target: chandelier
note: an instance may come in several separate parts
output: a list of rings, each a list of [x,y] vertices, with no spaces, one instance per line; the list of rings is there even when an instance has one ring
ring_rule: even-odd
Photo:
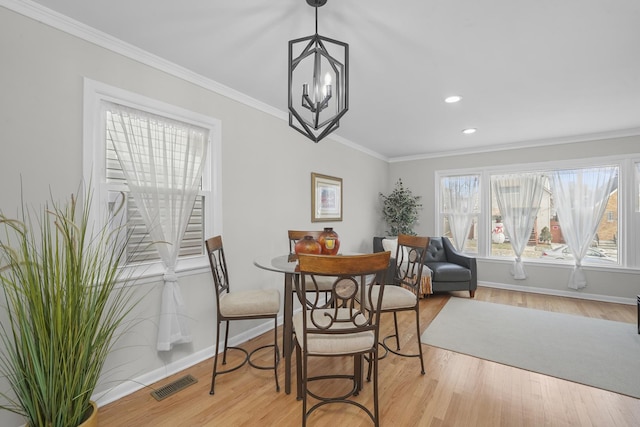
[[[305,0],[309,5],[315,8],[315,35],[289,41],[288,70],[288,95],[289,125],[303,134],[316,143],[339,127],[339,120],[348,111],[348,44],[318,35],[318,8],[326,4],[327,0]]]

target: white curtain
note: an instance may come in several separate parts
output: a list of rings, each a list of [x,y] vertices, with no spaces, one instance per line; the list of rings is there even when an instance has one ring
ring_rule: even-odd
[[[110,119],[107,124],[107,136],[112,141],[127,183],[165,267],[164,281],[157,342],[157,351],[170,351],[173,345],[191,341],[182,295],[178,284],[175,268],[182,240],[199,190],[206,151],[208,136],[206,130],[194,126],[114,104],[110,108]]]
[[[617,186],[617,167],[601,167],[597,168],[556,171],[551,174],[551,188],[563,236],[575,260],[575,266],[570,278],[568,288],[579,289],[586,287],[587,283],[581,264],[596,233],[600,221],[605,211],[610,194]]]
[[[453,244],[458,251],[462,251],[464,247],[474,216],[477,215],[479,191],[479,177],[476,175],[468,176],[453,176],[443,178],[441,182],[442,187],[441,192],[443,198],[442,205],[443,209],[442,213],[447,217],[452,236]]]
[[[539,209],[546,178],[542,174],[528,173],[516,174],[492,176],[492,185],[499,209],[502,217],[502,221],[510,238],[510,242],[516,256],[510,272],[516,279],[521,280],[527,277],[521,257],[528,241]]]

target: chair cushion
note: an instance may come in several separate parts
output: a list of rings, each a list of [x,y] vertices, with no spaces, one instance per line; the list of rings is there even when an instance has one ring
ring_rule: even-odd
[[[368,331],[340,334],[314,334],[311,320],[311,311],[307,311],[307,325],[309,329],[307,334],[308,354],[313,355],[336,355],[351,354],[357,352],[364,352],[374,347],[375,341],[375,336],[373,331]],[[297,312],[293,318],[293,326],[296,333],[296,338],[300,346],[304,351],[304,340],[302,339],[303,323],[303,312]],[[329,323],[328,317],[323,315],[324,312],[333,313],[333,309],[313,310],[317,325],[323,326]],[[338,309],[338,318],[345,319],[349,316],[349,309]],[[353,327],[353,323],[336,323],[331,327],[337,329],[349,327]],[[364,323],[365,319],[360,313],[356,318],[356,322]]]
[[[267,290],[254,290],[234,292],[225,294],[220,297],[220,313],[226,317],[239,317],[267,315],[275,315],[279,312],[280,306],[280,294],[278,290],[271,289]]]
[[[432,278],[433,282],[452,282],[471,281],[471,270],[456,264],[445,262],[429,262],[428,266],[432,271]]]
[[[411,308],[415,306],[417,301],[417,296],[409,290],[400,286],[390,285],[386,285],[384,291],[383,300],[381,306],[381,311],[405,308]],[[372,292],[372,301],[374,305],[377,305],[378,297],[380,290],[380,285],[374,285]],[[365,306],[368,310],[370,305],[368,299],[365,303]]]

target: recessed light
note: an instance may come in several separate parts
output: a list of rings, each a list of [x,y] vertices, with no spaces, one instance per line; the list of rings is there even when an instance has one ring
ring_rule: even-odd
[[[446,98],[445,97],[445,102],[448,103],[455,103],[459,102],[462,98],[462,97],[457,95],[453,95]]]
[[[475,128],[467,128],[462,131],[462,133],[467,134],[467,135],[475,133],[478,130]]]

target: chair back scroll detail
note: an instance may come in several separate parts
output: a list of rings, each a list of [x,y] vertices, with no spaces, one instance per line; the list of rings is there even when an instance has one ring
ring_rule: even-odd
[[[402,235],[398,235],[398,245],[396,255],[396,275],[395,280],[398,285],[409,287],[418,293],[420,289],[422,273],[429,243],[429,237]]]
[[[375,330],[377,336],[377,329],[379,318],[379,306],[374,310],[366,310],[358,301],[368,300],[372,304],[372,287],[367,285],[378,284],[383,285],[385,272],[388,267],[390,258],[390,252],[382,252],[373,254],[345,256],[334,256],[299,254],[299,265],[301,276],[301,285],[296,292],[305,312],[303,317],[305,324],[304,329],[313,328],[313,333],[340,334],[350,334],[370,330]],[[319,278],[325,276],[335,277],[330,292],[330,306],[320,299],[320,292],[317,282]],[[383,286],[379,293],[384,292]],[[309,320],[312,325],[306,325]],[[377,302],[381,301],[380,297]]]
[[[220,304],[219,300],[225,293],[229,293],[229,281],[223,245],[221,236],[216,236],[206,240],[205,245],[207,250],[214,281],[216,300],[216,305],[219,311]]]

